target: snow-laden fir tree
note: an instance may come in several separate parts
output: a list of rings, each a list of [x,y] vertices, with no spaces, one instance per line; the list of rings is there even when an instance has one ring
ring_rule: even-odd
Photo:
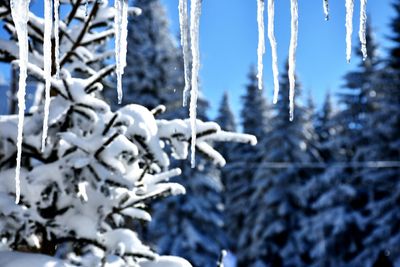
[[[235,117],[231,109],[229,102],[229,95],[227,91],[225,91],[219,106],[217,116],[215,120],[220,126],[222,130],[229,131],[236,131],[236,122]],[[228,146],[223,143],[215,144],[219,152],[223,155],[225,159],[229,162],[232,154],[236,148],[235,146]],[[227,174],[224,172],[228,170],[225,168],[221,168],[221,181],[225,188]]]
[[[285,70],[281,76],[279,101],[275,106],[273,117],[269,121],[269,131],[261,140],[259,146],[264,153],[260,162],[256,164],[253,170],[254,175],[250,185],[251,196],[247,202],[245,210],[252,210],[244,215],[244,230],[242,234],[247,241],[247,247],[241,247],[239,260],[242,266],[297,266],[308,265],[308,255],[307,247],[300,245],[298,234],[301,230],[303,221],[308,209],[305,202],[305,196],[300,193],[302,185],[314,175],[313,171],[303,168],[302,164],[320,162],[320,157],[315,145],[315,135],[309,112],[304,106],[296,102],[296,112],[294,121],[289,122],[289,81]],[[300,93],[300,85],[296,83],[296,94]],[[284,166],[279,169],[275,164]]]
[[[173,181],[183,184],[188,194],[169,198],[161,202],[154,206],[154,213],[153,220],[150,225],[150,239],[156,243],[157,251],[163,254],[179,255],[190,261],[193,265],[198,266],[211,267],[216,266],[219,256],[222,250],[227,248],[227,239],[224,230],[222,193],[223,187],[220,177],[220,173],[218,169],[207,161],[207,154],[198,153],[195,168],[191,168],[187,162],[179,164],[182,170],[182,175]],[[198,114],[200,118],[206,118],[205,105],[198,107]],[[200,139],[202,134],[197,135]]]
[[[151,109],[161,104],[167,107],[168,113],[182,105],[182,90],[184,86],[183,80],[182,57],[176,41],[169,29],[169,22],[165,8],[158,0],[132,0],[133,6],[140,8],[141,12],[139,16],[131,17],[128,26],[127,66],[123,77],[124,93],[124,97],[122,103],[137,103]]]
[[[319,145],[320,151],[327,165],[323,173],[315,177],[306,186],[307,192],[315,192],[310,194],[309,205],[312,211],[304,231],[304,241],[311,243],[310,254],[314,266],[370,266],[373,259],[379,250],[370,251],[368,256],[362,260],[359,255],[365,248],[364,238],[369,236],[368,231],[372,225],[368,220],[368,213],[367,209],[371,196],[371,184],[366,181],[363,172],[371,172],[370,168],[355,166],[347,166],[339,163],[365,162],[365,157],[357,156],[364,146],[370,142],[366,136],[372,129],[369,122],[376,108],[376,91],[378,87],[379,65],[380,61],[377,55],[377,48],[372,37],[371,28],[368,24],[366,33],[367,41],[368,58],[364,60],[361,52],[356,53],[360,62],[357,66],[357,70],[349,72],[345,77],[345,85],[338,96],[341,110],[332,117],[330,104],[326,102],[318,123]],[[330,121],[325,121],[328,114]]]
[[[84,8],[85,2],[79,1],[62,1],[63,18],[60,22],[60,77],[56,75],[57,66],[53,67],[51,81],[51,97],[48,138],[43,152],[41,146],[44,103],[39,101],[26,115],[22,140],[21,197],[19,204],[15,204],[15,167],[17,126],[18,116],[0,116],[0,243],[0,264],[5,265],[23,261],[35,266],[60,259],[59,266],[69,263],[73,266],[191,266],[188,262],[180,258],[160,256],[140,241],[134,230],[127,228],[132,220],[150,221],[151,217],[145,207],[155,199],[163,196],[185,193],[185,188],[176,183],[168,182],[168,178],[181,174],[179,168],[170,169],[170,156],[183,160],[187,157],[191,131],[189,120],[156,120],[152,111],[140,105],[129,104],[112,111],[106,102],[98,98],[98,92],[103,88],[102,79],[107,77],[114,69],[114,65],[103,66],[102,60],[110,56],[110,51],[104,51],[103,43],[114,35],[114,8],[108,6],[106,2],[94,1],[88,2],[87,17]],[[42,82],[45,78],[43,67],[43,19],[30,12],[30,22],[28,26],[29,56],[28,72]],[[198,137],[196,147],[215,161],[223,162],[222,158],[209,144],[215,141],[238,139],[243,142],[251,141],[252,137],[222,132],[217,124],[197,120]],[[9,62],[18,58],[18,49],[9,2],[0,2],[1,18],[10,35],[8,39],[2,39],[1,60]],[[40,253],[33,255],[25,252]]]
[[[253,226],[245,224],[245,218],[249,213],[249,201],[252,193],[250,186],[256,166],[260,161],[264,152],[259,145],[253,147],[238,145],[229,150],[229,156],[230,160],[224,170],[224,185],[225,187],[224,198],[226,210],[225,212],[226,228],[230,244],[229,249],[239,255],[249,246],[248,240],[242,238],[242,233]],[[268,120],[270,116],[270,108],[264,96],[262,91],[258,89],[258,81],[254,67],[251,67],[248,77],[248,82],[245,93],[242,97],[243,105],[241,112],[241,120],[243,131],[253,133],[260,141],[264,138],[268,131]]]
[[[387,61],[385,59],[383,70],[374,76],[375,80],[370,82],[373,89],[369,91],[374,100],[375,108],[372,113],[368,114],[366,125],[362,135],[365,141],[358,149],[355,155],[356,160],[371,161],[393,161],[398,162],[400,158],[400,69],[400,38],[400,1],[394,1],[393,6],[395,15],[390,24],[392,31],[389,38],[392,42]],[[368,226],[363,242],[364,248],[359,258],[361,262],[370,262],[375,261],[375,266],[385,258],[396,266],[400,264],[400,249],[399,245],[400,239],[400,213],[398,207],[400,196],[400,189],[398,180],[400,173],[400,167],[379,168],[361,169],[360,174],[369,193],[369,202],[365,208]]]

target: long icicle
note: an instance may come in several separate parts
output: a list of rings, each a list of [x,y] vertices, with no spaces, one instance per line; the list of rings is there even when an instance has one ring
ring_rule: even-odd
[[[345,22],[346,30],[346,58],[347,62],[350,62],[351,56],[351,51],[352,47],[351,46],[352,42],[353,22],[354,0],[346,0],[345,4],[346,10],[346,24]]]
[[[19,112],[18,113],[18,123],[17,146],[17,150],[16,169],[15,173],[16,191],[16,203],[18,204],[20,200],[20,174],[21,162],[22,150],[23,128],[24,123],[25,101],[25,96],[27,72],[28,56],[28,36],[27,25],[29,18],[29,6],[30,0],[11,0],[11,12],[17,34],[19,46],[19,87],[17,95],[18,101]]]
[[[192,62],[191,95],[189,113],[191,125],[191,166],[194,167],[195,165],[195,157],[196,135],[196,120],[197,114],[196,107],[197,109],[198,88],[198,79],[200,63],[199,46],[199,29],[201,10],[201,0],[191,0],[190,21],[190,36],[191,42]]]
[[[277,44],[274,31],[274,0],[268,0],[268,37],[270,42],[272,58],[272,69],[273,73],[274,89],[273,103],[276,104],[278,100],[279,88],[279,76],[278,65],[277,48]]]
[[[329,19],[329,0],[323,0],[323,9],[325,17],[325,20],[328,21]]]
[[[290,88],[289,95],[289,105],[290,121],[293,121],[294,115],[294,106],[295,84],[295,72],[296,58],[295,60],[296,53],[298,34],[298,4],[297,0],[291,0],[291,36],[289,50],[289,60],[288,65],[289,67],[288,72]]]
[[[360,18],[359,37],[361,45],[361,50],[363,58],[363,60],[366,60],[367,57],[366,30],[367,17],[366,10],[367,0],[360,0]]]
[[[258,46],[257,50],[258,60],[258,75],[257,73],[258,81],[258,86],[260,90],[262,89],[263,79],[263,56],[265,52],[265,46],[264,25],[264,0],[257,0],[257,13],[258,33]]]
[[[55,60],[56,70],[56,77],[58,80],[60,73],[60,55],[59,57],[60,52],[59,49],[60,51],[59,45],[60,47],[59,32],[59,23],[60,19],[59,12],[60,0],[54,0],[54,31],[55,47],[54,52],[55,50],[55,57],[54,55]]]
[[[126,0],[115,0],[115,16],[114,20],[115,40],[115,49],[116,65],[117,83],[118,103],[121,104],[122,100],[123,91],[122,90],[122,77],[126,64],[127,42],[126,37],[127,39],[127,27],[128,5]]]
[[[44,67],[45,89],[44,114],[41,149],[42,153],[44,151],[47,137],[48,127],[48,122],[50,102],[51,77],[52,59],[51,37],[52,29],[53,16],[52,9],[52,0],[44,0],[44,37],[43,50],[44,58],[43,56],[44,62]]]
[[[183,92],[183,106],[186,106],[189,95],[190,85],[190,53],[189,40],[188,17],[188,5],[187,0],[179,0],[178,10],[179,10],[180,33],[181,37],[181,43],[183,55],[184,65],[184,78],[185,84]]]

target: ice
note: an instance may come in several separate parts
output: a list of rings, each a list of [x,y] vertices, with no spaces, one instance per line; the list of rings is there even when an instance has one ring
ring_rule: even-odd
[[[367,0],[359,0],[361,1],[360,6],[360,18],[359,37],[361,45],[361,50],[363,58],[363,60],[366,60],[367,56],[366,37],[366,27],[367,19],[366,8]]]
[[[258,75],[257,73],[258,81],[258,85],[259,89],[262,89],[263,77],[262,78],[263,70],[263,55],[265,52],[265,47],[264,26],[264,0],[257,0],[257,13],[258,33],[258,46],[257,50],[258,58]]]
[[[21,161],[22,149],[23,127],[24,123],[25,101],[25,94],[27,73],[28,55],[29,52],[28,47],[28,36],[27,25],[29,18],[29,6],[30,0],[11,0],[11,11],[17,34],[19,47],[19,66],[20,70],[19,79],[19,87],[17,95],[18,101],[19,112],[18,113],[18,124],[17,147],[16,174],[15,172],[16,192],[16,202],[18,205],[20,198],[20,173]]]
[[[184,74],[185,86],[183,92],[183,106],[186,106],[187,104],[188,95],[190,87],[190,57],[189,59],[190,53],[189,40],[188,17],[188,13],[187,0],[180,0],[178,8],[179,12],[180,31],[181,37],[181,44],[183,53],[184,67]]]
[[[44,36],[43,51],[44,57],[43,57],[45,85],[45,92],[44,115],[43,126],[42,141],[41,150],[44,151],[46,141],[47,137],[48,127],[48,122],[50,102],[51,75],[52,61],[52,55],[51,53],[52,49],[51,44],[52,22],[53,22],[52,17],[53,16],[52,9],[52,0],[44,0]]]
[[[278,69],[277,50],[277,43],[275,38],[274,27],[274,0],[268,0],[268,37],[270,42],[272,58],[273,82],[274,80],[274,90],[273,103],[276,104],[278,99],[279,89],[279,73]]]
[[[195,165],[195,156],[196,134],[196,120],[197,114],[196,107],[197,109],[198,87],[198,77],[200,64],[199,62],[200,58],[199,51],[199,26],[201,11],[201,0],[192,0],[191,4],[190,25],[191,50],[192,54],[192,71],[191,86],[192,84],[191,93],[190,109],[189,111],[191,123],[191,164],[193,168]]]
[[[296,63],[295,58],[297,45],[298,33],[298,1],[296,0],[291,0],[291,35],[289,51],[289,69],[288,71],[290,87],[289,96],[290,104],[289,102],[290,110],[290,121],[293,121],[294,115],[294,105],[295,83],[295,65]]]
[[[115,0],[115,17],[114,21],[115,39],[115,49],[116,65],[117,83],[118,101],[119,105],[122,101],[122,76],[124,72],[124,69],[126,65],[127,41],[127,35],[128,13],[128,5],[126,0]]]
[[[346,29],[346,58],[347,62],[350,62],[351,56],[351,51],[352,47],[351,46],[352,42],[351,37],[352,39],[353,24],[352,22],[353,18],[354,4],[354,0],[346,0],[345,4],[346,10],[346,24],[345,22]]]
[[[323,9],[325,17],[326,22],[328,19],[329,21],[329,0],[323,0]]]
[[[55,50],[55,55],[56,75],[57,79],[59,78],[60,70],[60,59],[59,55],[60,51],[59,44],[59,21],[60,17],[59,14],[59,10],[60,0],[54,0],[54,33],[55,43],[55,47],[54,52]]]

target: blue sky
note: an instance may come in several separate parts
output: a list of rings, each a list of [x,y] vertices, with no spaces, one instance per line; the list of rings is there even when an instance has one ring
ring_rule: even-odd
[[[256,16],[256,0],[203,0],[203,6],[200,27],[201,79],[202,89],[212,108],[210,114],[213,118],[224,90],[229,91],[232,107],[237,115],[241,107],[240,97],[243,93],[250,65],[257,62],[257,46],[258,36]],[[303,87],[303,95],[310,91],[314,97],[317,104],[321,104],[328,89],[334,94],[343,83],[342,78],[345,73],[356,65],[358,59],[353,57],[352,63],[348,64],[345,58],[345,0],[330,1],[330,20],[325,22],[322,7],[322,0],[299,0],[299,42],[297,52],[297,72],[299,80]],[[390,45],[385,38],[389,33],[389,23],[394,13],[390,4],[392,0],[370,0],[367,5],[368,17],[371,21],[382,55]],[[290,33],[290,0],[277,0],[275,4],[275,28],[278,46],[279,69],[283,68],[288,52]],[[272,101],[273,86],[272,81],[271,58],[268,40],[266,40],[266,53],[264,57],[264,69],[265,95]],[[179,27],[177,10],[178,0],[162,0],[171,18],[171,30],[176,33]],[[355,0],[353,44],[358,46],[359,12],[359,1]],[[264,20],[267,21],[267,13]]]
[[[222,95],[225,90],[229,91],[232,108],[238,115],[241,107],[240,97],[243,93],[246,84],[249,67],[257,62],[257,47],[258,35],[256,17],[256,0],[203,0],[203,6],[200,27],[201,82],[203,93],[211,103],[210,116],[214,118]],[[345,0],[330,1],[330,20],[325,22],[322,8],[322,0],[299,0],[299,40],[297,52],[297,69],[298,79],[303,87],[303,95],[311,92],[317,104],[321,104],[325,94],[328,89],[334,94],[341,85],[343,75],[354,67],[358,59],[354,57],[350,64],[346,63],[345,56]],[[383,55],[390,44],[385,37],[390,33],[388,25],[394,13],[390,5],[391,0],[370,0],[367,5],[368,13]],[[290,0],[280,0],[275,2],[275,28],[278,45],[279,68],[282,68],[287,57],[290,33]],[[264,57],[264,68],[265,94],[272,102],[272,81],[271,58],[268,40],[266,38],[266,53]],[[171,31],[176,36],[179,28],[177,7],[179,0],[161,0],[165,5],[171,20]],[[358,45],[358,37],[359,1],[355,0],[353,45]],[[1,74],[5,77],[9,78],[9,70],[3,63],[0,67]],[[34,7],[35,11],[41,13],[41,6],[38,2]]]

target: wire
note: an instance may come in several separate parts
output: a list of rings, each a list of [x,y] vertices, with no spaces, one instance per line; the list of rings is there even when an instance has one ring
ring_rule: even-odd
[[[338,168],[347,168],[351,167],[358,168],[400,168],[400,161],[367,161],[363,162],[332,162],[328,163],[320,162],[263,162],[259,163],[239,162],[228,163],[226,166],[228,168],[243,168],[243,164],[247,167],[253,167],[269,169],[276,169],[299,168],[317,169]]]

